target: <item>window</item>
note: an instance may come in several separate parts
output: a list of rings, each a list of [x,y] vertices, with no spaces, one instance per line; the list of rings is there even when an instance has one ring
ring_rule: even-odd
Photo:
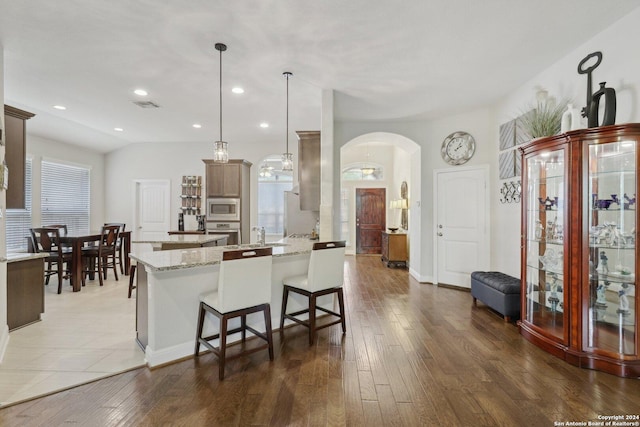
[[[31,225],[32,199],[32,158],[27,158],[25,164],[25,209],[7,209],[6,214],[6,248],[8,252],[26,252],[28,248],[28,243],[29,229],[33,226]]]
[[[274,235],[283,236],[284,232],[284,192],[292,189],[293,181],[292,172],[282,171],[282,164],[280,156],[271,156],[263,161],[258,173],[258,227],[265,227],[265,233]]]
[[[41,176],[41,196],[42,224],[67,224],[68,232],[89,232],[90,196],[90,170],[87,168],[65,164],[56,163],[43,160]]]

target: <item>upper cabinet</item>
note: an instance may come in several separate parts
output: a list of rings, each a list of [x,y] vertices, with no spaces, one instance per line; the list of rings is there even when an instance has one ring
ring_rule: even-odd
[[[203,160],[206,165],[206,193],[208,198],[217,197],[223,197],[240,198],[243,194],[243,184],[248,185],[249,175],[249,170],[252,164],[244,160],[231,160],[227,163],[216,163],[211,160]]]
[[[640,124],[627,124],[572,131],[564,134],[535,140],[523,147],[522,266],[522,317],[520,328],[522,335],[545,350],[575,365],[627,377],[640,377],[640,345],[638,305],[636,278],[639,274],[637,245],[639,216],[636,201],[639,179],[637,171],[640,149]]]
[[[6,105],[4,106],[5,118],[5,143],[6,141],[5,158],[9,172],[8,179],[8,188],[6,192],[6,205],[7,209],[25,209],[25,172],[26,150],[26,121],[35,115],[34,114]]]
[[[321,152],[321,138],[320,131],[297,131],[299,160],[298,170],[298,174],[300,198],[300,210],[319,211],[320,201],[320,174]]]

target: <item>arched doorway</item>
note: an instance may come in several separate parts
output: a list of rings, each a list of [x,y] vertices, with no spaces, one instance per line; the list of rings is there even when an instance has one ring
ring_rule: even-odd
[[[340,204],[341,238],[348,241],[347,253],[355,254],[355,193],[357,188],[386,188],[387,227],[395,227],[402,222],[402,208],[389,209],[389,202],[402,199],[403,182],[406,188],[407,228],[409,244],[409,257],[415,261],[410,270],[414,276],[419,277],[421,240],[419,231],[421,218],[420,209],[421,181],[420,146],[415,142],[399,134],[383,132],[376,132],[361,135],[345,143],[340,150]],[[376,169],[376,179],[361,174],[358,180],[358,169],[366,168],[371,165]]]

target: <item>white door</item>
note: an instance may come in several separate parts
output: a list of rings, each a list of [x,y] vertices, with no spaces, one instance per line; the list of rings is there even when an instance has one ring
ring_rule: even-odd
[[[435,193],[436,205],[434,210],[435,224],[435,249],[436,259],[434,263],[435,282],[468,288],[470,288],[470,273],[477,270],[489,270],[489,216],[487,210],[489,201],[487,183],[489,169],[485,168],[470,168],[451,170],[435,171]]]
[[[159,235],[165,236],[170,227],[170,180],[140,180],[134,182],[134,195],[135,199],[134,204],[134,239],[152,238]]]

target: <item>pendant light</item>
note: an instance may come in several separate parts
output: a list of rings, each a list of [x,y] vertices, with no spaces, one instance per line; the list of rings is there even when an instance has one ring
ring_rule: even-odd
[[[214,162],[219,163],[228,163],[228,146],[227,142],[223,141],[222,136],[222,52],[227,50],[227,46],[222,43],[216,43],[214,48],[220,52],[220,68],[219,79],[220,83],[219,110],[220,125],[219,129],[220,133],[220,137],[219,140],[214,142],[214,154],[213,158]]]
[[[293,171],[293,162],[292,153],[289,152],[288,143],[288,139],[289,135],[288,131],[289,117],[289,79],[293,74],[290,72],[284,72],[283,74],[286,79],[286,141],[286,152],[282,156],[282,171]]]

